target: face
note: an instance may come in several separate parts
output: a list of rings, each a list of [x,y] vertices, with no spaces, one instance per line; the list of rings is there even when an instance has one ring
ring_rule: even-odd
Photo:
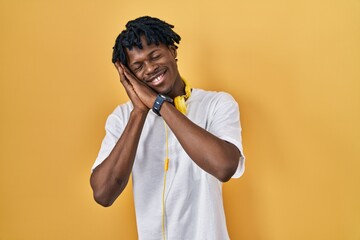
[[[177,54],[175,46],[167,46],[160,43],[158,46],[154,44],[147,45],[145,38],[142,36],[142,42],[143,50],[135,47],[131,50],[127,49],[128,64],[129,68],[138,79],[144,82],[155,91],[173,98],[184,94],[184,84],[178,71],[176,59]]]

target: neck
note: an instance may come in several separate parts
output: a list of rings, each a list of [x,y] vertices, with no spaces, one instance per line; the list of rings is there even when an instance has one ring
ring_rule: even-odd
[[[186,94],[185,90],[185,86],[186,86],[184,81],[183,80],[180,76],[179,74],[175,83],[174,90],[175,91],[171,91],[173,92],[168,95],[172,98],[178,97],[176,96],[181,96]]]

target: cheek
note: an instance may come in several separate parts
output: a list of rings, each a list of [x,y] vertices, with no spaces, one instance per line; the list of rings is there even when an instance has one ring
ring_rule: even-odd
[[[173,69],[176,69],[177,67],[177,63],[175,59],[169,56],[170,57],[166,59],[167,65]]]
[[[178,68],[177,63],[175,60],[175,58],[171,63],[172,69],[176,72]]]

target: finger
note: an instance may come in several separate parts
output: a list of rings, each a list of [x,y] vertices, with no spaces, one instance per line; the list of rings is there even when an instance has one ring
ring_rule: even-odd
[[[136,78],[131,72],[128,68],[119,61],[117,61],[116,64],[120,70],[120,72],[119,73],[123,75],[129,80],[128,78],[131,77],[136,79]]]
[[[118,71],[121,67],[121,64],[119,60],[117,60],[114,64],[117,70],[118,68]]]
[[[136,84],[140,82],[141,82],[135,75],[131,73],[129,69],[125,67],[123,67],[123,73],[124,75],[131,84]]]
[[[130,73],[125,70],[124,69],[123,74],[127,79],[127,80],[131,82],[135,79],[134,78]]]
[[[115,63],[115,67],[117,68],[120,78],[120,80],[121,82],[126,84],[127,85],[131,84],[130,83],[125,75],[124,70],[124,68],[120,61],[119,60]]]
[[[124,70],[120,61],[119,60],[113,64],[115,65],[115,66],[120,75],[123,74]]]
[[[121,64],[123,69],[123,73],[126,78],[129,82],[131,84],[134,86],[137,85],[145,85],[146,87],[146,84],[135,76],[127,67]]]
[[[130,82],[126,80],[122,80],[120,81],[126,91],[128,95],[128,96],[132,96],[134,94],[134,90],[133,86],[129,83]]]
[[[132,72],[129,68],[121,63],[120,64],[121,68],[122,68],[124,73],[125,73],[129,76],[133,77],[134,79],[138,79],[137,78]]]
[[[127,67],[121,63],[120,64],[121,69],[122,67],[123,72],[128,74],[129,76],[131,73],[131,72],[128,67]]]

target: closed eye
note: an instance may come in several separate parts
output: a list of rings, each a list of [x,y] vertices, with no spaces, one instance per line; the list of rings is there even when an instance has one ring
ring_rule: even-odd
[[[162,56],[160,55],[155,55],[153,56],[152,56],[151,60],[156,60],[160,58]]]
[[[133,69],[133,71],[138,72],[136,71],[140,71],[143,65],[141,64],[138,65],[138,66]]]

